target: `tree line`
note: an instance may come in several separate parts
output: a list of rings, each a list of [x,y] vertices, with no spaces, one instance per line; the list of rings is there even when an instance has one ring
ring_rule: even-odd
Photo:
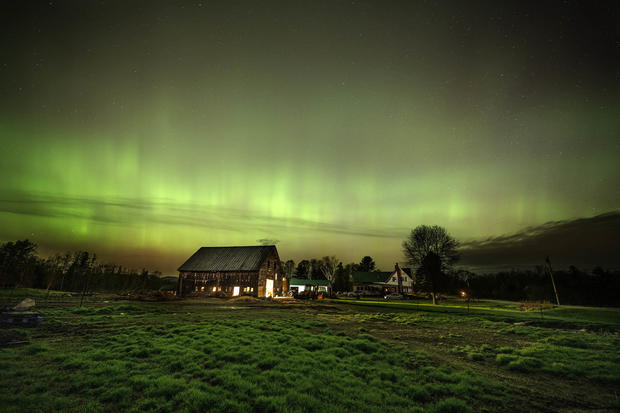
[[[314,258],[301,260],[297,265],[292,259],[282,263],[285,275],[290,278],[296,278],[316,280],[327,280],[330,284],[331,290],[343,292],[352,290],[353,284],[352,272],[366,272],[379,271],[373,258],[369,256],[364,256],[359,263],[351,263],[345,264],[334,256],[325,256],[322,258]]]
[[[124,267],[120,265],[97,262],[96,254],[85,251],[68,252],[64,254],[56,254],[47,258],[38,257],[36,244],[26,239],[13,242],[8,242],[0,245],[0,285],[3,289],[16,287],[48,289],[68,291],[120,291],[158,289],[165,283],[160,279],[161,273],[157,272],[150,272],[146,269],[137,270]]]
[[[448,293],[457,294],[463,292],[473,298],[486,298],[501,299],[513,301],[540,301],[555,302],[555,296],[552,283],[549,274],[545,272],[543,266],[538,265],[530,269],[515,269],[487,274],[477,274],[466,271],[453,271],[445,274],[441,281],[443,289]],[[597,267],[590,271],[571,266],[566,270],[555,270],[553,274],[561,304],[607,306],[620,306],[620,298],[617,293],[620,289],[620,270],[613,270]]]
[[[542,264],[531,269],[504,271],[487,274],[479,274],[454,268],[459,259],[458,243],[443,227],[422,225],[415,228],[402,243],[404,257],[413,270],[414,291],[428,293],[434,300],[440,294],[464,294],[470,298],[489,298],[516,301],[555,301],[551,275]],[[95,254],[85,251],[75,251],[43,258],[37,254],[37,245],[27,239],[0,244],[0,288],[16,287],[50,289],[69,291],[122,291],[158,289],[167,284],[160,278],[161,273],[145,269],[137,270],[113,264],[99,262]],[[609,305],[620,306],[620,270],[606,270],[600,267],[588,271],[571,266],[566,270],[553,271],[553,275],[558,294],[563,304],[586,305]],[[364,256],[359,263],[344,264],[333,255],[320,258],[305,259],[296,264],[292,259],[281,264],[287,277],[328,280],[333,292],[351,291],[353,287],[353,272],[379,271],[372,257]]]

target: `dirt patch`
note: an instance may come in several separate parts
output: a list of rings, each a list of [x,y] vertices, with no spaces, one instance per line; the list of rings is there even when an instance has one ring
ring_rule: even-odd
[[[13,330],[0,330],[0,348],[2,348],[11,346],[29,344],[28,336],[25,333]]]
[[[234,304],[261,304],[265,302],[265,301],[254,297],[246,296],[239,296],[241,297],[236,297],[226,300],[227,303]]]

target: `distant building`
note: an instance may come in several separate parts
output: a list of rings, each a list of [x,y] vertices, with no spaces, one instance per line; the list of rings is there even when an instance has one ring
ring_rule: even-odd
[[[401,268],[401,277],[402,287],[401,293],[407,294],[413,292],[413,287],[414,279],[410,268]],[[385,288],[389,290],[388,292],[398,292],[398,273],[396,268],[390,275],[387,280],[385,284]]]
[[[352,272],[353,284],[353,291],[362,291],[368,294],[375,294],[379,295],[385,293],[384,289],[386,285],[384,285],[392,273],[388,272]]]
[[[161,283],[159,289],[163,291],[173,292],[177,291],[178,283],[178,276],[161,276],[160,279]]]
[[[314,280],[295,278],[291,278],[290,283],[290,290],[296,293],[301,293],[305,291],[327,292],[329,287],[329,282],[326,280]]]
[[[164,276],[160,277],[160,279],[162,282],[169,283],[177,283],[178,281],[178,276]]]
[[[207,247],[202,247],[191,256],[184,264],[179,267],[178,292],[180,296],[192,295],[225,296],[229,297],[243,295],[248,295],[256,297],[270,297],[287,295],[289,288],[289,282],[284,275],[277,250],[275,245],[265,246]]]
[[[396,267],[392,272],[352,272],[353,282],[353,291],[364,291],[367,293],[381,295],[389,293],[398,292],[399,287],[398,276],[398,271]],[[401,268],[401,293],[407,294],[413,292],[413,280],[410,268]]]

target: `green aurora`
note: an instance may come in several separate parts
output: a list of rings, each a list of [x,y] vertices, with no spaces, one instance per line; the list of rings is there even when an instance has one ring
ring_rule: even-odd
[[[97,252],[101,259],[171,272],[199,246],[256,244],[261,239],[276,239],[282,259],[298,259],[334,254],[347,263],[371,254],[384,269],[402,260],[400,244],[412,227],[422,224],[443,225],[462,242],[501,235],[550,221],[586,217],[620,209],[620,131],[619,78],[603,59],[610,46],[603,42],[592,50],[586,40],[577,41],[573,25],[581,25],[576,5],[566,11],[572,20],[523,17],[528,7],[513,3],[500,10],[489,5],[482,11],[457,3],[440,6],[371,2],[266,7],[256,4],[220,5],[168,3],[153,7],[141,2],[113,3],[108,6],[76,3],[19,5],[3,3],[3,52],[0,64],[0,145],[0,241],[31,238],[47,253],[81,248]],[[603,29],[614,22],[600,17]]]

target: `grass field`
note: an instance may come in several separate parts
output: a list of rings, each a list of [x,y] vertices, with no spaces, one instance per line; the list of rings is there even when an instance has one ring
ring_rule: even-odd
[[[0,329],[5,337],[21,337],[30,344],[0,348],[0,404],[3,412],[216,411],[226,412],[313,411],[411,411],[456,412],[479,411],[618,411],[620,380],[620,312],[615,309],[560,308],[526,312],[517,310],[518,303],[477,302],[468,309],[458,300],[435,307],[427,303],[339,300],[304,303],[260,303],[211,299],[153,303],[99,300],[80,308],[76,297],[40,309],[45,321],[33,329]]]

